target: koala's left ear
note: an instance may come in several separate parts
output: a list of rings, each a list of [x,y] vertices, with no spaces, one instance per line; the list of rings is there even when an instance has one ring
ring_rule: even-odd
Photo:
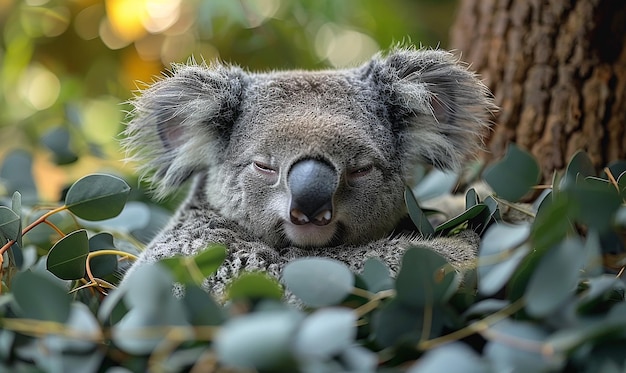
[[[221,162],[220,158],[229,140],[232,126],[237,117],[244,87],[245,73],[238,67],[216,63],[210,65],[190,63],[185,65],[174,65],[170,74],[142,91],[131,103],[135,109],[130,113],[132,119],[127,126],[123,143],[132,160],[136,161],[138,167],[148,179],[157,197],[164,197],[173,191],[192,175],[210,169]]]
[[[386,103],[391,120],[401,144],[406,167],[413,167],[415,162],[424,161],[440,168],[457,170],[465,159],[476,155],[483,145],[483,137],[490,124],[489,120],[492,112],[496,110],[492,96],[487,87],[455,57],[447,51],[435,50],[395,49],[385,57],[377,56],[366,66],[367,72]]]

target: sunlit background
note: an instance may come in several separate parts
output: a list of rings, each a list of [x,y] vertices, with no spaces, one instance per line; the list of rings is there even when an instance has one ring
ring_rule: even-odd
[[[378,51],[400,42],[433,47],[446,46],[448,29],[454,17],[455,1],[427,0],[142,0],[0,0],[0,142],[0,186],[4,174],[17,172],[33,173],[35,185],[20,185],[21,189],[32,188],[41,200],[56,201],[67,184],[88,173],[99,171],[122,174],[131,179],[132,169],[124,165],[118,141],[128,107],[125,102],[137,88],[137,82],[150,82],[173,62],[185,62],[192,56],[197,60],[221,59],[254,70],[301,68],[313,69],[351,66],[361,63]],[[12,189],[4,183],[5,191]]]

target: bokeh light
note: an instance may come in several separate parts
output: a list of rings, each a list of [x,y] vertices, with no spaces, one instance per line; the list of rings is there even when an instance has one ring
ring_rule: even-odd
[[[250,70],[293,69],[316,69],[351,66],[361,63],[380,50],[408,38],[426,45],[436,45],[445,40],[448,26],[452,19],[455,0],[428,1],[400,0],[302,0],[298,1],[274,0],[0,0],[0,138],[9,140],[0,144],[0,167],[4,156],[14,149],[27,150],[32,156],[37,182],[47,182],[39,188],[45,200],[57,198],[63,185],[79,176],[113,166],[123,172],[133,172],[119,161],[125,156],[119,146],[119,134],[123,129],[124,111],[131,109],[126,102],[138,89],[158,79],[172,64],[191,60],[209,62],[218,59],[240,65]],[[58,154],[42,144],[42,139],[52,131],[65,134],[67,144],[56,144],[58,148],[66,147],[76,155],[76,161],[55,165]],[[449,15],[447,19],[418,19],[423,7],[442,7],[435,14]],[[429,41],[425,39],[424,24],[429,22],[441,31]]]
[[[36,110],[43,110],[52,106],[56,101],[59,95],[61,87],[60,82],[57,76],[42,66],[32,65],[22,75],[18,87],[18,91],[21,98]]]

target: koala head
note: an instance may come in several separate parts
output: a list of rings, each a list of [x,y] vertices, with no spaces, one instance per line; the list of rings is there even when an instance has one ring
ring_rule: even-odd
[[[360,244],[388,235],[406,214],[403,193],[409,177],[418,162],[425,162],[440,168],[457,168],[465,158],[474,154],[480,149],[493,103],[487,88],[450,53],[437,50],[419,50],[398,48],[385,55],[378,55],[360,67],[341,70],[251,73],[234,66],[219,63],[175,65],[171,73],[144,90],[133,102],[132,119],[127,127],[125,145],[151,182],[158,196],[165,196],[194,174],[204,175],[204,194],[214,209],[271,246],[313,247]]]

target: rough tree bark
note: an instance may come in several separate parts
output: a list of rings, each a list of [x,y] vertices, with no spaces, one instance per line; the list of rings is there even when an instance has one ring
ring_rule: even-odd
[[[553,170],[563,168],[573,153],[580,148],[587,151],[596,167],[600,168],[612,160],[626,157],[626,0],[461,0],[457,18],[451,34],[451,47],[462,53],[462,58],[481,74],[486,83],[492,90],[501,109],[496,115],[494,130],[488,140],[490,156],[496,157],[502,154],[508,142],[513,141],[539,158],[545,179],[550,179]]]

